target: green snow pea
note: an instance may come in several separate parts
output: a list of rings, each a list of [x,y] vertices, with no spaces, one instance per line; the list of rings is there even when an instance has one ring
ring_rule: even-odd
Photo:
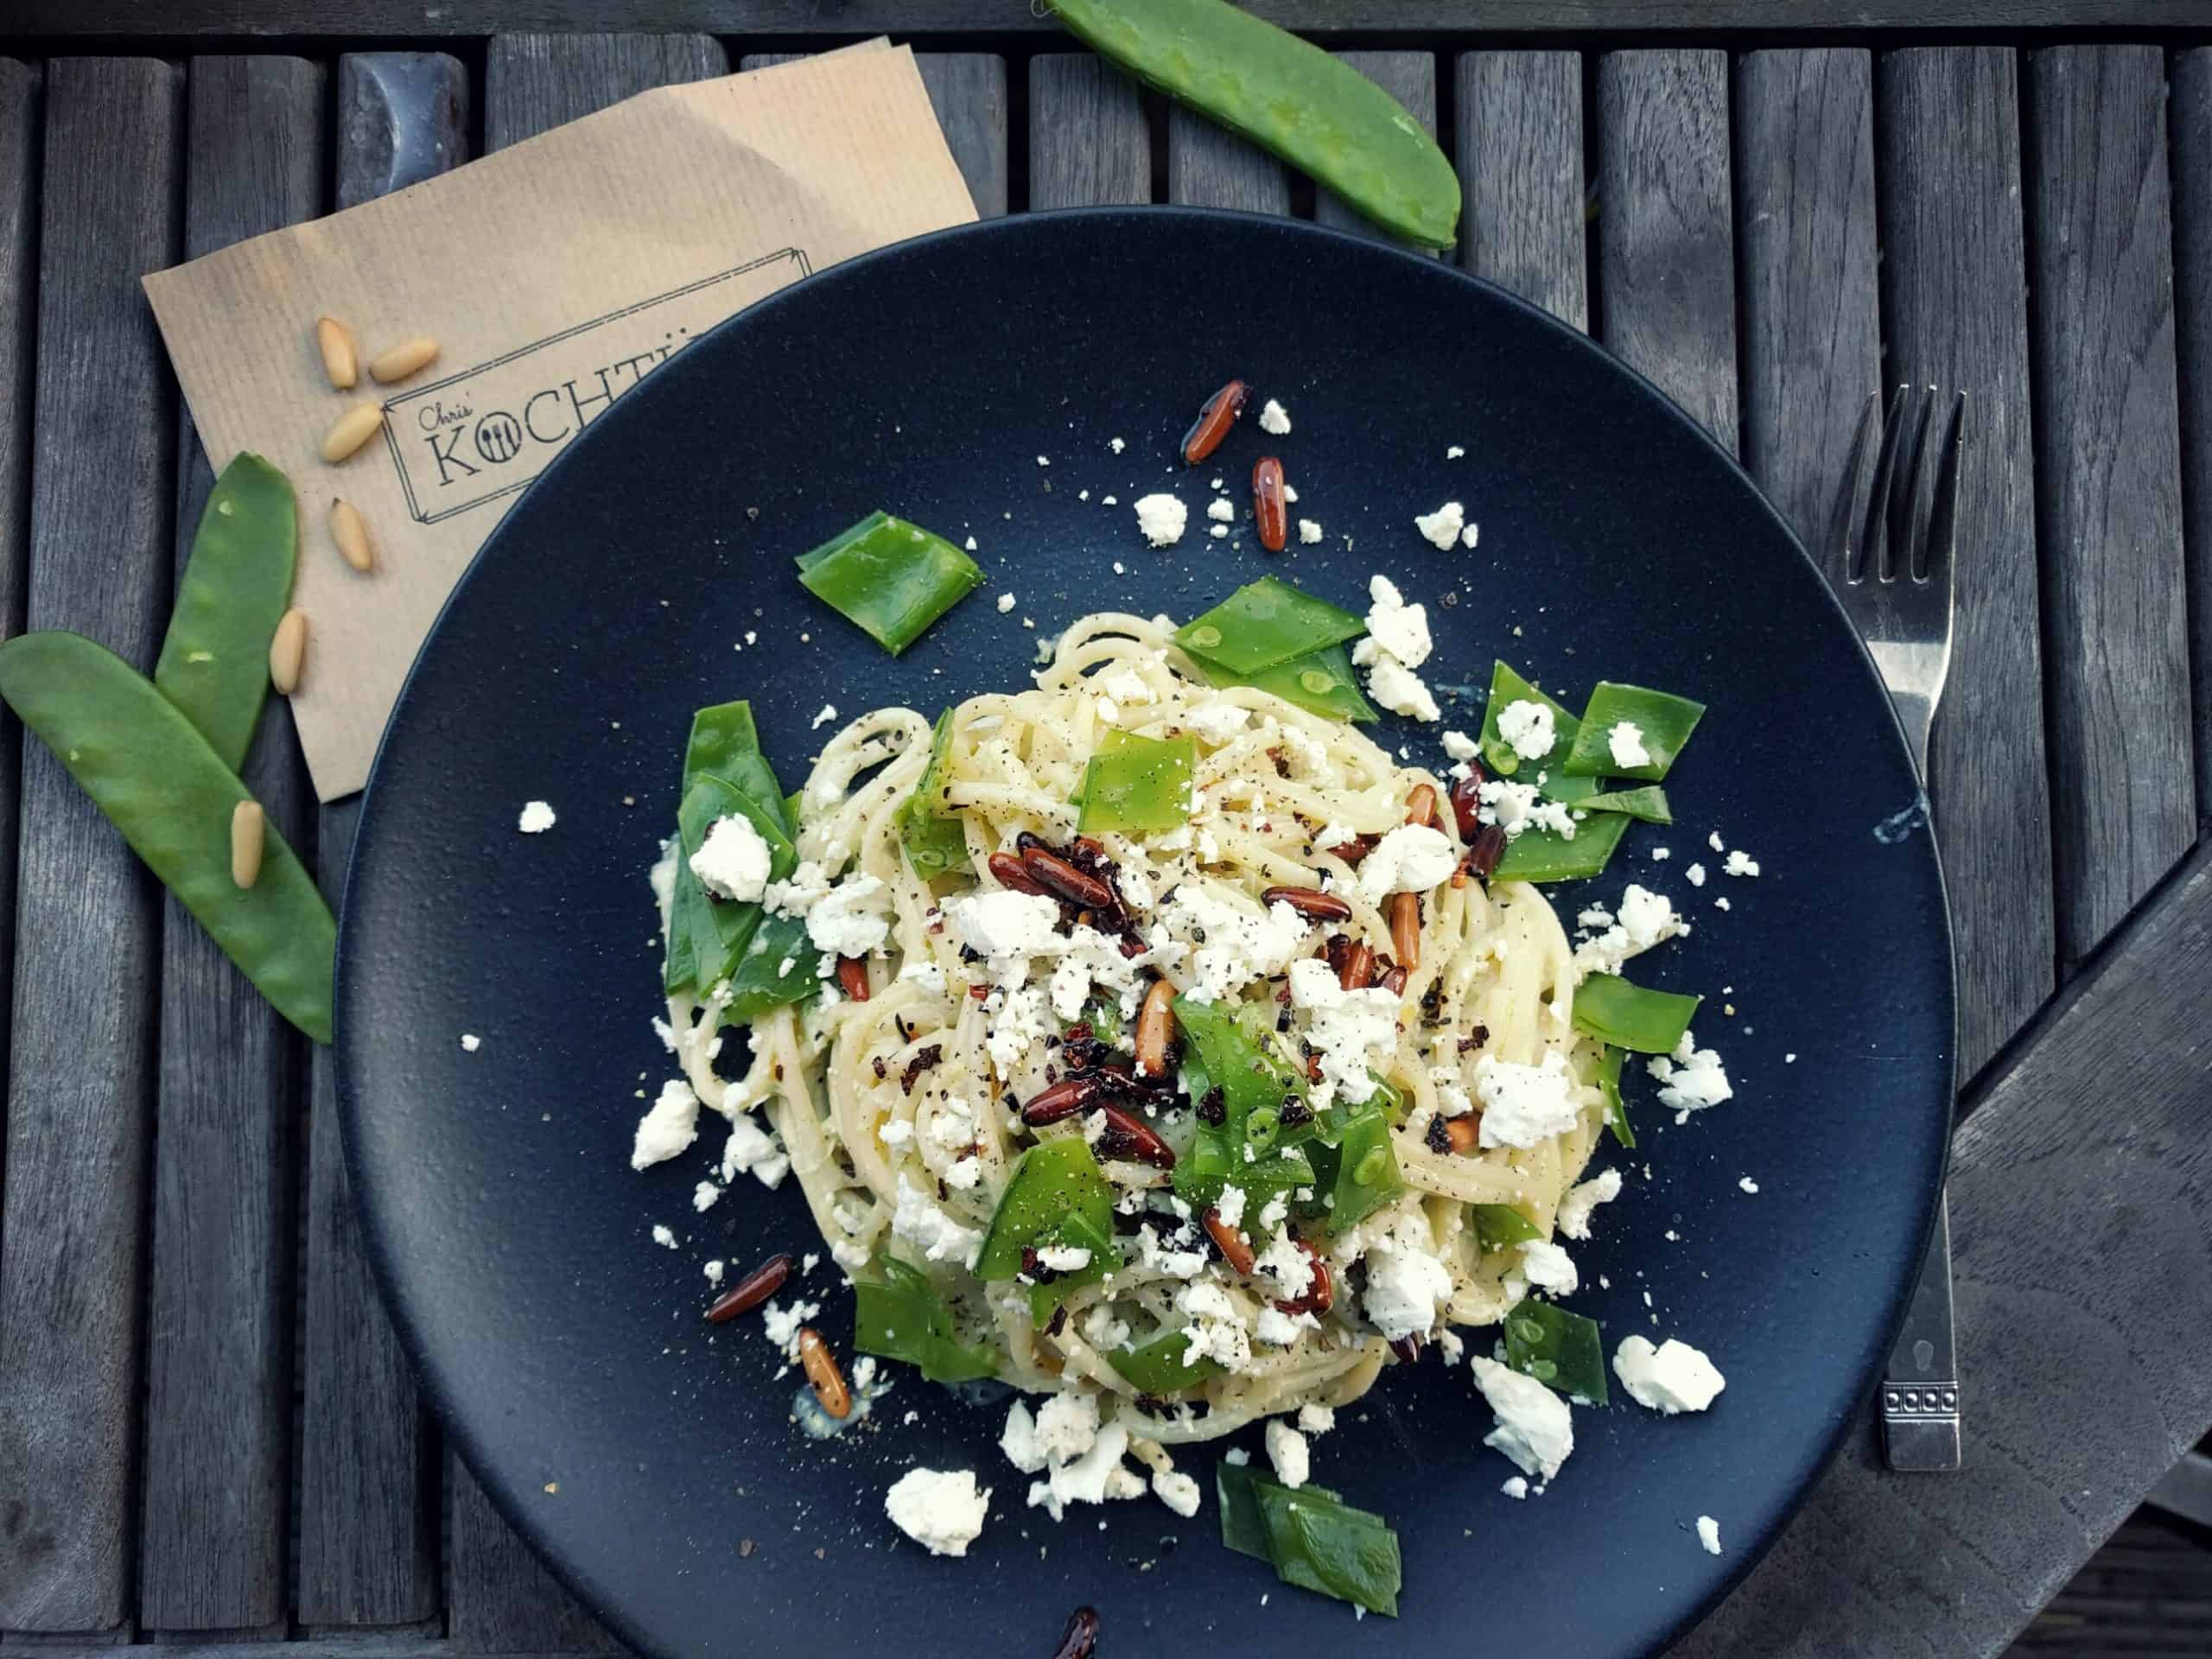
[[[1249,1113],[1261,1109],[1279,1109],[1285,1099],[1300,1092],[1290,1074],[1218,1004],[1198,1001],[1179,995],[1172,1004],[1177,1024],[1211,1085],[1223,1089],[1224,1117],[1222,1125],[1233,1144],[1241,1147]]]
[[[1564,804],[1584,804],[1605,787],[1598,779],[1571,774],[1560,764],[1573,748],[1580,730],[1580,721],[1556,701],[1539,690],[1503,660],[1494,662],[1493,677],[1480,739],[1484,761],[1501,777],[1513,776],[1525,765],[1543,774],[1538,789],[1546,798]],[[1520,755],[1498,733],[1498,719],[1506,707],[1516,701],[1532,701],[1550,709],[1554,717],[1554,742],[1546,755],[1531,760]]]
[[[1174,830],[1189,818],[1191,786],[1197,760],[1195,741],[1188,736],[1164,741],[1116,729],[1106,732],[1089,762],[1077,798],[1080,804],[1078,828],[1084,835],[1108,832],[1134,834]]]
[[[1417,246],[1441,250],[1454,244],[1462,197],[1454,168],[1414,118],[1380,87],[1318,48],[1221,0],[1052,0],[1060,22],[1094,50],[1333,189],[1377,225]]]
[[[1354,638],[1366,631],[1362,619],[1272,575],[1249,583],[1177,632],[1175,640],[1186,652],[1242,677]]]
[[[1608,1128],[1617,1142],[1625,1149],[1634,1149],[1636,1139],[1627,1116],[1618,1082],[1625,1051],[1608,1045],[1601,1052],[1598,1069],[1598,1083],[1608,1107]]]
[[[154,683],[201,734],[226,769],[241,769],[268,691],[270,648],[277,625],[289,604],[296,560],[296,512],[292,486],[283,474],[257,455],[241,452],[218,477],[198,527],[156,670]]]
[[[1496,881],[1549,882],[1593,877],[1603,871],[1630,820],[1618,813],[1593,814],[1576,824],[1576,836],[1569,841],[1548,830],[1528,829],[1510,842],[1492,876]]]
[[[756,723],[747,701],[740,700],[700,709],[695,712],[687,741],[683,770],[685,790],[702,775],[718,775],[746,787],[731,769],[740,757],[760,758],[760,752]]]
[[[1565,1395],[1575,1395],[1598,1405],[1607,1405],[1609,1398],[1600,1325],[1592,1319],[1545,1302],[1529,1300],[1517,1306],[1504,1319],[1507,1364]]]
[[[1046,1242],[1071,1217],[1080,1217],[1100,1236],[1111,1235],[1113,1194],[1087,1142],[1079,1135],[1069,1135],[1033,1146],[1018,1160],[985,1235],[974,1272],[984,1281],[1012,1279],[1021,1271],[1023,1250]]]
[[[988,1346],[959,1342],[949,1308],[929,1276],[906,1262],[885,1255],[874,1262],[872,1276],[855,1281],[855,1351],[914,1364],[927,1381],[944,1382],[975,1380],[995,1375],[995,1357]]]
[[[1402,1572],[1396,1535],[1382,1516],[1344,1503],[1338,1493],[1310,1483],[1293,1491],[1255,1472],[1249,1466],[1222,1462],[1216,1470],[1222,1542],[1228,1548],[1271,1562],[1286,1582],[1394,1616]]]
[[[761,911],[757,903],[718,902],[709,897],[690,864],[690,855],[701,849],[715,821],[753,804],[727,782],[714,776],[702,776],[686,794],[678,812],[678,852],[664,977],[665,988],[674,990],[695,984],[703,992],[733,970],[758,923]],[[786,860],[785,874],[791,849],[779,828],[769,823],[772,862],[780,855]],[[758,828],[767,823],[766,814],[755,806],[747,815]]]
[[[983,580],[983,572],[972,558],[944,539],[879,510],[797,560],[802,584],[868,633],[896,657],[947,610]]]
[[[1140,1345],[1113,1350],[1105,1356],[1110,1366],[1142,1393],[1164,1398],[1183,1391],[1222,1372],[1220,1363],[1203,1357],[1186,1366],[1182,1360],[1190,1345],[1179,1330],[1169,1330]]]
[[[1702,703],[1647,688],[1601,681],[1594,688],[1563,769],[1573,775],[1608,774],[1654,782],[1662,779],[1690,737],[1706,707]],[[1640,766],[1623,766],[1616,762],[1611,751],[1611,732],[1623,721],[1635,725],[1650,760]]]
[[[1615,975],[1592,974],[1586,976],[1573,993],[1573,1021],[1575,1027],[1618,1048],[1643,1053],[1669,1054],[1678,1046],[1702,1000],[1700,996],[1667,993],[1639,986]]]
[[[1375,723],[1381,716],[1358,689],[1347,648],[1339,642],[1248,675],[1239,675],[1194,652],[1189,654],[1211,686],[1250,685],[1322,716],[1357,723]]]
[[[260,874],[252,887],[239,889],[231,874],[230,836],[233,810],[251,795],[187,717],[149,681],[105,648],[73,632],[35,631],[0,645],[0,696],[51,750],[147,864],[276,1009],[314,1040],[330,1042],[335,925],[314,879],[273,827],[268,827]]]
[[[1670,807],[1663,791],[1655,785],[1631,789],[1590,795],[1575,803],[1583,810],[1592,812],[1615,812],[1652,823],[1668,825],[1673,823]]]
[[[914,791],[899,810],[899,820],[902,841],[914,870],[925,880],[969,867],[970,860],[964,829],[961,820],[946,810],[942,802],[939,779],[950,744],[952,709],[943,710],[935,725],[931,759]]]
[[[1382,1110],[1371,1109],[1360,1111],[1346,1122],[1338,1154],[1327,1224],[1332,1232],[1343,1232],[1403,1190],[1403,1182],[1395,1154],[1388,1116]]]
[[[1504,1249],[1544,1236],[1540,1230],[1516,1208],[1510,1205],[1493,1204],[1472,1205],[1477,1235],[1484,1251]]]
[[[1074,1290],[1100,1281],[1122,1265],[1122,1255],[1106,1230],[1096,1228],[1081,1211],[1070,1211],[1052,1236],[1040,1241],[1039,1248],[1055,1245],[1090,1250],[1090,1261],[1084,1268],[1060,1272],[1056,1278],[1033,1285],[1028,1292],[1033,1324],[1041,1326],[1049,1320],[1054,1309]]]
[[[815,971],[820,953],[809,937],[804,918],[762,915],[751,933],[734,970],[728,973],[732,995],[721,1017],[724,1025],[747,1026],[766,1013],[804,999],[819,989],[823,982]],[[710,988],[711,981],[700,988]]]

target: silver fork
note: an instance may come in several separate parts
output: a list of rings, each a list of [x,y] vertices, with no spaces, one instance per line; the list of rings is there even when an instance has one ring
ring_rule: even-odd
[[[1952,649],[1956,516],[1962,452],[1964,395],[1901,385],[1883,415],[1878,394],[1870,396],[1847,467],[1827,575],[1882,675],[1925,784],[1929,731],[1947,678]],[[1906,1317],[1885,1372],[1880,1402],[1885,1453],[1890,1468],[1901,1471],[1954,1471],[1962,1466],[1961,1392],[1956,1367],[1947,1195],[1940,1200],[1935,1228]],[[1880,435],[1870,486],[1860,487],[1877,421]],[[1924,786],[1917,810],[1926,812]]]

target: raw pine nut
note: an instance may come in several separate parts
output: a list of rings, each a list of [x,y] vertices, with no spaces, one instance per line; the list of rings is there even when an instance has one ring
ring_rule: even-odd
[[[1409,891],[1392,894],[1389,904],[1388,917],[1392,938],[1393,952],[1397,963],[1408,974],[1418,969],[1421,930],[1419,895]]]
[[[1181,454],[1186,464],[1195,465],[1211,455],[1239,417],[1249,395],[1244,382],[1234,378],[1207,399],[1181,443]]]
[[[1262,544],[1268,551],[1282,551],[1287,540],[1287,520],[1283,467],[1280,459],[1268,455],[1255,461],[1252,479],[1255,524]]]
[[[321,442],[320,454],[323,461],[335,465],[357,451],[383,426],[385,412],[380,404],[368,400],[353,404],[329,429]]]
[[[1157,1077],[1166,1075],[1167,1069],[1167,1047],[1174,1026],[1172,1007],[1173,987],[1163,979],[1154,982],[1147,994],[1138,1016],[1135,1036],[1135,1056],[1137,1070],[1145,1076]]]
[[[287,610],[280,620],[270,646],[270,677],[276,691],[289,696],[299,684],[307,639],[307,618],[302,611],[295,607]]]
[[[356,508],[342,499],[334,499],[327,518],[332,538],[346,563],[354,570],[365,574],[372,570],[375,561],[365,520]]]
[[[825,1413],[841,1421],[850,1414],[852,1402],[849,1388],[825,1340],[812,1326],[801,1329],[798,1340],[801,1363]]]
[[[379,383],[388,384],[404,379],[424,367],[437,356],[439,348],[436,341],[429,337],[415,337],[386,350],[370,360],[368,372]]]
[[[266,832],[265,814],[260,804],[250,799],[238,802],[233,810],[231,824],[231,863],[234,884],[241,889],[250,889],[255,885],[262,867]]]
[[[719,1324],[728,1322],[763,1302],[783,1285],[793,1267],[793,1258],[787,1253],[780,1253],[767,1259],[716,1300],[705,1315],[709,1322]]]
[[[329,385],[335,390],[352,390],[358,382],[358,353],[349,331],[338,321],[327,315],[318,318],[315,328],[315,340]]]
[[[1251,1274],[1256,1262],[1255,1253],[1239,1230],[1228,1225],[1215,1208],[1210,1207],[1204,1212],[1203,1224],[1233,1271],[1241,1275]]]

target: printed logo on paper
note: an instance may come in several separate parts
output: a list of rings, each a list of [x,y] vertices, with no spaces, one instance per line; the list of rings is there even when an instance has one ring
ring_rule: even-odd
[[[803,250],[788,248],[581,324],[481,365],[387,400],[385,436],[414,519],[429,524],[511,494],[530,483],[563,448],[628,391],[699,334],[766,295],[811,272]]]

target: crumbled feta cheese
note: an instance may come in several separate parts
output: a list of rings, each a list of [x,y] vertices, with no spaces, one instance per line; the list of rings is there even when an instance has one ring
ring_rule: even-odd
[[[1315,1094],[1333,1100],[1338,1094],[1356,1103],[1371,1097],[1375,1085],[1370,1071],[1395,1044],[1399,997],[1383,987],[1344,989],[1336,971],[1324,960],[1306,957],[1288,964],[1293,1007],[1308,1016],[1304,1036],[1316,1053],[1322,1078]]]
[[[1497,1424],[1484,1443],[1500,1451],[1526,1474],[1548,1481],[1554,1478],[1573,1447],[1571,1411],[1567,1402],[1542,1383],[1490,1358],[1477,1356],[1470,1362],[1476,1382],[1496,1415]]]
[[[836,720],[837,711],[834,704],[825,703],[810,721],[810,729],[817,729]]]
[[[1723,864],[1723,873],[1732,877],[1758,877],[1761,872],[1759,863],[1740,850],[1730,850]]]
[[[1702,862],[1693,862],[1686,868],[1685,875],[1694,887],[1702,887],[1705,884],[1708,874]]]
[[[1446,453],[1446,459],[1453,460],[1464,457],[1466,452],[1464,447],[1457,444],[1448,445]]]
[[[1656,1347],[1641,1334],[1624,1338],[1614,1355],[1613,1369],[1621,1383],[1638,1403],[1667,1414],[1706,1410],[1726,1386],[1725,1378],[1704,1352],[1675,1338],[1669,1338]]]
[[[1046,1245],[1037,1251],[1038,1262],[1046,1268],[1057,1273],[1074,1273],[1087,1268],[1091,1262],[1091,1252],[1086,1248],[1074,1246]]]
[[[1576,1241],[1590,1238],[1590,1224],[1596,1206],[1616,1199],[1622,1189],[1623,1180],[1618,1169],[1607,1169],[1591,1179],[1579,1183],[1560,1200],[1556,1217],[1556,1228],[1561,1236]]]
[[[1477,741],[1459,730],[1447,730],[1441,734],[1441,742],[1447,757],[1457,762],[1466,762],[1473,760],[1480,752]]]
[[[1247,709],[1236,704],[1224,702],[1216,702],[1202,705],[1185,715],[1183,723],[1208,742],[1217,745],[1225,744],[1247,724],[1249,716]]]
[[[1184,502],[1167,493],[1154,493],[1139,499],[1134,505],[1140,529],[1152,547],[1170,546],[1180,539],[1187,524],[1188,511]]]
[[[1409,669],[1420,668],[1431,654],[1433,645],[1424,604],[1406,605],[1398,589],[1385,575],[1373,575],[1370,583],[1370,605],[1365,618],[1369,635],[1379,647]]]
[[[1126,447],[1124,440],[1118,436],[1109,439],[1109,448],[1114,454],[1118,454],[1122,453]]]
[[[1612,925],[1576,949],[1575,965],[1586,973],[1619,974],[1625,961],[1671,938],[1687,936],[1691,931],[1666,896],[1631,882],[1624,891]]]
[[[1528,1481],[1524,1477],[1517,1475],[1510,1478],[1502,1484],[1501,1491],[1505,1496],[1516,1500],[1526,1500],[1529,1489]]]
[[[556,812],[548,802],[534,800],[525,804],[519,814],[518,828],[522,834],[538,834],[552,828],[556,821]]]
[[[1236,1303],[1223,1286],[1211,1282],[1188,1284],[1176,1293],[1175,1308],[1189,1323],[1179,1331],[1186,1344],[1180,1363],[1188,1367],[1202,1357],[1213,1359],[1232,1372],[1247,1369],[1250,1363],[1249,1336],[1238,1315]]]
[[[997,611],[1001,614],[1009,613],[1014,609],[1018,602],[1016,596],[1011,591],[999,594],[996,603]]]
[[[979,1535],[988,1514],[990,1488],[978,1489],[972,1471],[942,1471],[918,1467],[906,1471],[889,1490],[885,1499],[887,1513],[900,1530],[934,1555],[964,1556],[969,1545]]]
[[[1360,891],[1370,904],[1380,904],[1388,894],[1399,892],[1426,893],[1448,880],[1457,866],[1457,855],[1450,839],[1431,825],[1404,824],[1393,829],[1384,835],[1358,867]]]
[[[836,957],[863,957],[884,944],[889,935],[892,899],[887,885],[878,877],[855,874],[839,884],[808,910],[806,919],[808,936],[816,949]]]
[[[1299,539],[1301,544],[1310,545],[1320,543],[1324,537],[1324,528],[1319,521],[1301,517],[1297,523]]]
[[[1393,713],[1426,721],[1440,720],[1440,710],[1425,682],[1393,656],[1376,646],[1371,638],[1363,638],[1354,649],[1354,663],[1370,668],[1369,690],[1376,702]]]
[[[1717,1556],[1722,1553],[1718,1521],[1713,1517],[1701,1514],[1696,1520],[1695,1528],[1700,1544],[1707,1553]]]
[[[887,1116],[878,1130],[879,1136],[886,1147],[895,1150],[909,1145],[913,1141],[913,1125],[909,1120]]]
[[[732,814],[715,820],[699,849],[688,860],[692,873],[711,893],[741,902],[753,902],[760,899],[769,876],[772,853],[751,820],[742,814]]]
[[[1241,1228],[1248,1196],[1243,1188],[1231,1185],[1224,1186],[1215,1207],[1216,1214],[1224,1225],[1232,1230]]]
[[[1288,435],[1292,429],[1292,423],[1286,409],[1279,401],[1271,398],[1266,401],[1259,417],[1259,424],[1262,430],[1274,435]]]
[[[733,1118],[719,1167],[720,1179],[727,1185],[741,1173],[749,1173],[772,1190],[779,1185],[789,1169],[789,1159],[774,1136],[765,1131],[749,1117],[740,1116]]]
[[[1717,830],[1708,834],[1708,845],[1714,853],[1723,853],[1726,850],[1725,842]]]
[[[1092,1308],[1085,1317],[1081,1330],[1083,1338],[1093,1348],[1103,1353],[1118,1349],[1128,1342],[1131,1328],[1128,1322],[1116,1317],[1110,1304],[1102,1303]]]
[[[994,972],[1002,971],[1001,964],[1054,948],[1059,912],[1058,903],[1047,896],[997,889],[959,899],[946,907],[946,918],[958,943],[994,961]]]
[[[1227,524],[1235,520],[1236,510],[1234,505],[1227,497],[1217,497],[1207,505],[1206,515],[1209,519],[1219,523]]]
[[[693,1198],[694,1212],[703,1213],[720,1199],[724,1189],[708,1180],[701,1180],[696,1184]]]
[[[1299,1409],[1298,1425],[1300,1430],[1308,1435],[1317,1437],[1332,1431],[1336,1425],[1335,1411],[1330,1407],[1308,1402]]]
[[[1624,721],[1613,724],[1607,734],[1610,752],[1614,764],[1624,769],[1652,765],[1652,759],[1644,743],[1642,728],[1636,722]]]
[[[1694,1033],[1687,1032],[1673,1056],[1654,1056],[1647,1064],[1647,1071],[1662,1084],[1658,1095],[1662,1104],[1683,1113],[1715,1106],[1732,1097],[1732,1089],[1718,1052],[1695,1047]]]
[[[1427,1226],[1417,1216],[1402,1222],[1389,1237],[1377,1242],[1365,1255],[1367,1286],[1361,1306],[1368,1319],[1389,1341],[1427,1332],[1436,1321],[1439,1306],[1448,1302],[1453,1288],[1450,1270],[1429,1249]]]
[[[481,1048],[481,1038],[473,1033],[462,1033],[459,1042],[465,1052],[474,1053]],[[656,1027],[664,1027],[665,1022],[656,1020]],[[670,1048],[673,1052],[672,1033],[671,1028]]]
[[[1507,703],[1498,715],[1497,726],[1500,736],[1522,759],[1540,760],[1550,753],[1556,741],[1556,725],[1554,713],[1548,704],[1521,698]]]
[[[1416,515],[1416,526],[1422,537],[1440,550],[1450,551],[1458,540],[1465,522],[1463,505],[1458,501],[1450,499],[1432,512]]]
[[[771,880],[763,891],[762,903],[770,914],[786,918],[802,916],[830,892],[831,881],[822,863],[812,860],[801,861],[785,880]]]
[[[1050,1029],[1048,993],[1045,988],[1028,987],[1007,993],[993,1017],[985,1047],[1001,1076],[1012,1076],[1033,1046],[1040,1043]]]
[[[1034,1473],[1043,1471],[1047,1461],[1046,1452],[1039,1441],[1035,1420],[1026,1402],[1017,1400],[1012,1406],[999,1443],[1001,1450],[1020,1472]]]
[[[718,1286],[722,1283],[725,1275],[726,1263],[721,1260],[710,1260],[703,1264],[702,1272],[711,1286]]]
[[[1100,1430],[1087,1451],[1071,1461],[1051,1463],[1047,1480],[1032,1484],[1027,1498],[1031,1507],[1043,1506],[1056,1521],[1062,1517],[1065,1506],[1071,1503],[1101,1503],[1111,1497],[1132,1497],[1145,1491],[1142,1484],[1121,1467],[1121,1459],[1127,1449],[1128,1436],[1125,1427],[1115,1422]]]
[[[1036,1446],[1047,1464],[1071,1462],[1091,1449],[1097,1437],[1101,1421],[1097,1397],[1087,1392],[1071,1390],[1050,1395],[1039,1408],[1036,1419]]]
[[[1230,532],[1229,527],[1226,524],[1216,523],[1209,526],[1209,535],[1215,539],[1225,539]]]
[[[1305,1484],[1310,1475],[1310,1447],[1302,1433],[1276,1420],[1267,1422],[1263,1437],[1267,1452],[1281,1484],[1294,1490]]]
[[[1579,1274],[1567,1251],[1554,1242],[1544,1240],[1526,1240],[1521,1245],[1522,1255],[1522,1272],[1529,1285],[1562,1297],[1573,1294],[1579,1286]]]
[[[672,1230],[664,1225],[656,1224],[652,1230],[652,1238],[655,1243],[671,1250],[677,1249],[677,1243]]]
[[[671,1079],[664,1084],[656,1100],[637,1126],[630,1163],[633,1170],[642,1170],[677,1155],[695,1142],[700,1101],[688,1083],[681,1079]]]
[[[953,1262],[972,1268],[982,1241],[982,1230],[963,1225],[941,1209],[902,1172],[899,1179],[898,1199],[893,1223],[893,1236],[919,1249],[927,1260]]]
[[[1573,1127],[1580,1112],[1577,1086],[1561,1052],[1548,1050],[1538,1066],[1503,1060],[1485,1052],[1477,1059],[1471,1080],[1484,1109],[1478,1131],[1478,1145],[1486,1148],[1503,1145],[1528,1149]]]
[[[787,1357],[796,1358],[799,1332],[821,1313],[820,1305],[795,1299],[787,1309],[773,1300],[769,1301],[763,1311],[762,1333],[771,1344],[785,1351]]]
[[[1154,1471],[1150,1478],[1153,1492],[1172,1510],[1184,1518],[1194,1517],[1201,1504],[1201,1491],[1197,1481],[1190,1476],[1171,1469]]]
[[[1253,979],[1282,971],[1303,939],[1306,925],[1291,907],[1280,900],[1262,912],[1246,902],[1236,902],[1196,882],[1184,882],[1173,891],[1160,916],[1171,937],[1193,948],[1189,964],[1191,983],[1184,993],[1197,1002],[1212,1002],[1225,998]]]
[[[1314,1274],[1313,1260],[1288,1230],[1278,1224],[1269,1244],[1255,1258],[1254,1272],[1271,1279],[1281,1293],[1281,1300],[1295,1300],[1305,1296],[1313,1287]]]
[[[1739,1189],[1748,1195],[1757,1195],[1760,1190],[1758,1184],[1751,1178],[1747,1175],[1739,1178],[1738,1185]]]
[[[1298,1340],[1301,1331],[1306,1327],[1300,1319],[1285,1314],[1271,1305],[1261,1308],[1256,1317],[1253,1331],[1254,1340],[1274,1346],[1289,1346]]]

